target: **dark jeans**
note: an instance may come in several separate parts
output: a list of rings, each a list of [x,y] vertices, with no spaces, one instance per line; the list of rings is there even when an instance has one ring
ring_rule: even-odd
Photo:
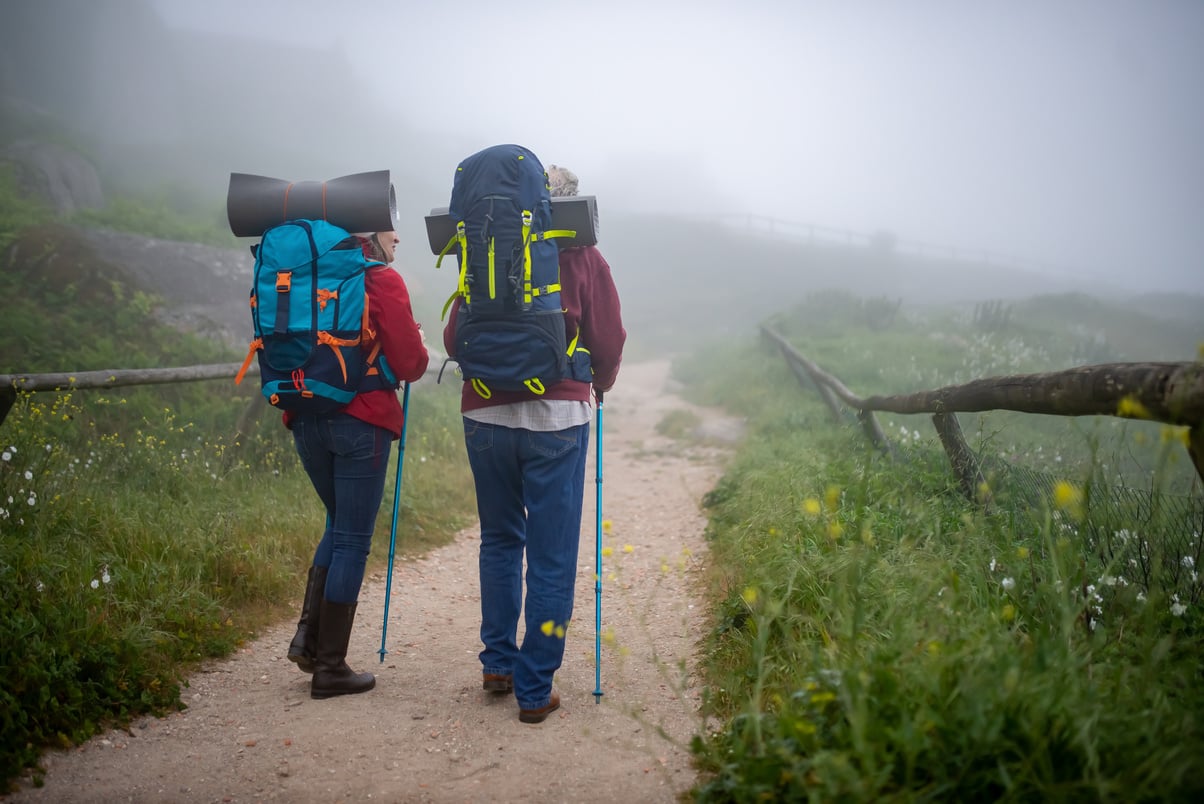
[[[329,567],[324,598],[337,603],[356,603],[361,586],[376,519],[383,496],[383,491],[393,433],[346,414],[310,414],[296,417],[291,425],[295,444],[303,466],[327,511],[326,528],[314,554],[313,565]]]
[[[572,615],[589,431],[588,424],[553,432],[538,432],[479,423],[465,418],[465,441],[475,484],[481,528],[480,569],[483,650],[480,654],[483,673],[513,674],[515,695],[520,708],[533,709],[549,704],[554,672],[562,665],[566,630]],[[524,634],[521,650],[515,642],[520,608],[524,614]],[[524,552],[527,566],[525,607],[522,601]]]

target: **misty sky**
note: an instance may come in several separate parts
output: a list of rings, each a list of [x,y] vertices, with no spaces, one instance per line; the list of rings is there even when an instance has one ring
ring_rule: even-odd
[[[169,26],[262,35],[342,50],[365,84],[378,92],[383,112],[412,128],[463,143],[463,155],[497,142],[517,142],[580,173],[583,193],[598,194],[601,208],[754,214],[866,232],[886,229],[902,239],[1013,255],[1065,277],[1095,277],[1136,289],[1204,291],[1204,3],[1191,0],[989,0],[664,2],[617,0],[504,3],[466,0],[459,2],[268,0],[155,0]]]

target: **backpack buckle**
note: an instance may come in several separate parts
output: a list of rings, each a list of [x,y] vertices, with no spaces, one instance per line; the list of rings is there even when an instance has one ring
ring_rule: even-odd
[[[290,291],[291,287],[291,271],[279,271],[276,276],[276,290],[280,293],[286,293]]]

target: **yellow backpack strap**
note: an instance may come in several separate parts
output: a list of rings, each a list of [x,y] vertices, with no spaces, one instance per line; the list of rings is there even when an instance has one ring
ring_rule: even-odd
[[[484,382],[474,377],[471,382],[473,388],[482,398],[487,399],[491,398],[492,392]]]
[[[550,230],[533,234],[533,240],[539,241],[556,238],[572,238],[576,236],[577,230]]]
[[[533,220],[532,212],[528,210],[522,210],[522,233],[524,252],[523,297],[524,306],[530,305],[532,298],[531,278],[532,272],[532,261],[530,249],[531,237],[531,227]]]
[[[576,334],[568,344],[566,352],[570,357],[575,353],[580,337],[580,328],[578,327]]]
[[[451,249],[453,245],[458,243],[460,247],[460,255],[463,260],[466,256],[466,238],[463,220],[457,223],[457,231],[439,253],[436,264],[436,268],[441,267],[441,262],[443,258]]]
[[[545,392],[546,388],[538,378],[534,378],[524,381],[524,385],[533,393],[537,395],[541,395]]]
[[[447,313],[455,299],[460,295],[460,291],[458,289],[449,296],[443,307],[440,320],[446,320]]]

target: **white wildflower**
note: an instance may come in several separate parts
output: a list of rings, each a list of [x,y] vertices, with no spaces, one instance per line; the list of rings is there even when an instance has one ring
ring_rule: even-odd
[[[43,592],[45,587],[42,581],[38,580],[35,584],[35,588],[38,593]]]
[[[1192,556],[1186,555],[1181,558],[1181,563],[1184,568],[1190,569],[1194,567],[1194,560]]]
[[[102,570],[101,582],[107,585],[111,582],[111,576],[109,572],[107,566]]]
[[[1172,596],[1172,604],[1170,607],[1170,611],[1173,616],[1180,617],[1186,612],[1187,606],[1179,602],[1178,594]]]
[[[93,589],[97,589],[99,586],[99,582],[96,578],[92,579],[90,583],[90,587]]]
[[[0,453],[0,459],[6,462],[11,461],[12,457],[12,453],[8,450],[6,450],[2,453]]]
[[[998,566],[995,558],[993,557],[990,562],[989,567],[989,571],[994,572]]]
[[[37,494],[31,493],[27,500],[27,504],[30,506],[34,506],[37,502],[36,495]]]
[[[32,471],[28,470],[27,469],[24,473],[24,478],[27,480],[31,480],[33,479],[33,475]]]
[[[1001,581],[1001,585],[1004,590],[1010,590],[1014,587],[1015,583],[1014,579],[1010,577],[1006,577]]]

